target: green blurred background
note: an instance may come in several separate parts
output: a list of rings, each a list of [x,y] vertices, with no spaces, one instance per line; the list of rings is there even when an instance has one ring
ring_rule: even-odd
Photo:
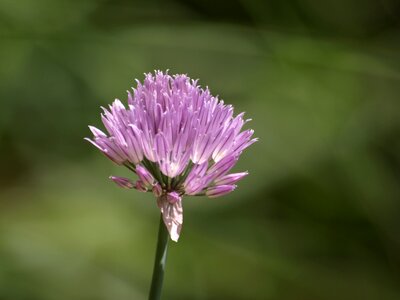
[[[41,0],[0,0],[0,300],[146,299],[152,271],[159,212],[152,196],[133,191],[121,190],[108,180],[109,175],[131,176],[127,171],[115,166],[82,138],[90,135],[87,124],[100,126],[100,107],[117,98],[126,100],[126,91],[146,72],[169,69],[171,73],[186,73],[236,107],[236,112],[245,111],[260,141],[245,152],[235,170],[247,170],[251,173],[233,194],[219,199],[185,198],[185,223],[179,244],[171,243],[163,299],[400,299],[400,3],[395,0],[276,0],[266,1],[244,0],[221,1]]]

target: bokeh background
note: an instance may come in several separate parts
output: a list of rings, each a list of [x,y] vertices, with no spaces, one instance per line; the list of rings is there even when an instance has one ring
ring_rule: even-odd
[[[170,245],[163,299],[400,299],[400,3],[395,0],[271,0],[191,1],[75,0],[0,0],[0,300],[146,299],[150,283],[157,233],[159,212],[152,197],[133,191],[121,190],[108,180],[109,175],[131,176],[127,171],[114,165],[82,138],[90,135],[86,125],[100,126],[100,108],[116,98],[126,100],[126,91],[146,72],[169,69],[171,73],[187,73],[241,112],[245,110],[260,141],[244,152],[236,170],[247,170],[251,173],[231,195],[219,199],[185,198],[185,224],[179,243]]]

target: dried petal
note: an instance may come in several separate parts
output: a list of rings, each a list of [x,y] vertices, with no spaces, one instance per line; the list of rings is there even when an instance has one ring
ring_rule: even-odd
[[[171,203],[167,200],[167,196],[163,195],[157,199],[157,204],[161,211],[163,218],[164,223],[167,228],[171,238],[173,241],[177,242],[179,238],[183,222],[183,209],[181,200],[174,202],[176,203]]]

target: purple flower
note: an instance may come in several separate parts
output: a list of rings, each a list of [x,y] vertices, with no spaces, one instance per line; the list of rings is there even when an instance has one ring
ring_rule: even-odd
[[[137,87],[128,93],[128,104],[126,108],[117,98],[108,109],[103,108],[102,121],[107,131],[107,134],[92,126],[88,126],[93,134],[93,138],[88,140],[110,159],[119,165],[124,165],[138,175],[139,179],[135,184],[115,177],[114,182],[123,187],[133,187],[141,191],[150,191],[155,195],[165,223],[173,240],[178,240],[183,220],[182,195],[206,195],[210,197],[222,196],[234,190],[234,184],[247,175],[247,172],[228,174],[236,163],[243,150],[256,141],[253,137],[253,129],[242,130],[244,124],[250,120],[243,120],[243,113],[234,117],[233,107],[211,95],[208,89],[203,89],[197,84],[197,80],[192,80],[185,75],[170,75],[157,71],[154,75],[150,73],[146,75],[144,83],[137,81]]]

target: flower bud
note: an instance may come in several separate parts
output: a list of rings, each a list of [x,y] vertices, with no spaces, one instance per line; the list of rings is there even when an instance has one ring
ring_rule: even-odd
[[[140,165],[137,165],[136,168],[137,175],[138,175],[140,179],[143,183],[145,187],[150,188],[151,188],[154,183],[154,179],[153,177],[148,170]]]
[[[173,204],[181,200],[181,198],[177,192],[174,191],[167,194],[167,201],[172,204]]]
[[[142,192],[147,192],[148,189],[147,188],[144,184],[143,181],[139,180],[137,180],[135,184],[134,188]]]
[[[156,183],[153,187],[153,189],[152,190],[155,197],[160,197],[162,194],[162,188],[160,184],[158,183]]]
[[[129,179],[128,178],[113,176],[108,177],[119,186],[119,187],[127,189],[132,189],[134,187],[134,183]]]

